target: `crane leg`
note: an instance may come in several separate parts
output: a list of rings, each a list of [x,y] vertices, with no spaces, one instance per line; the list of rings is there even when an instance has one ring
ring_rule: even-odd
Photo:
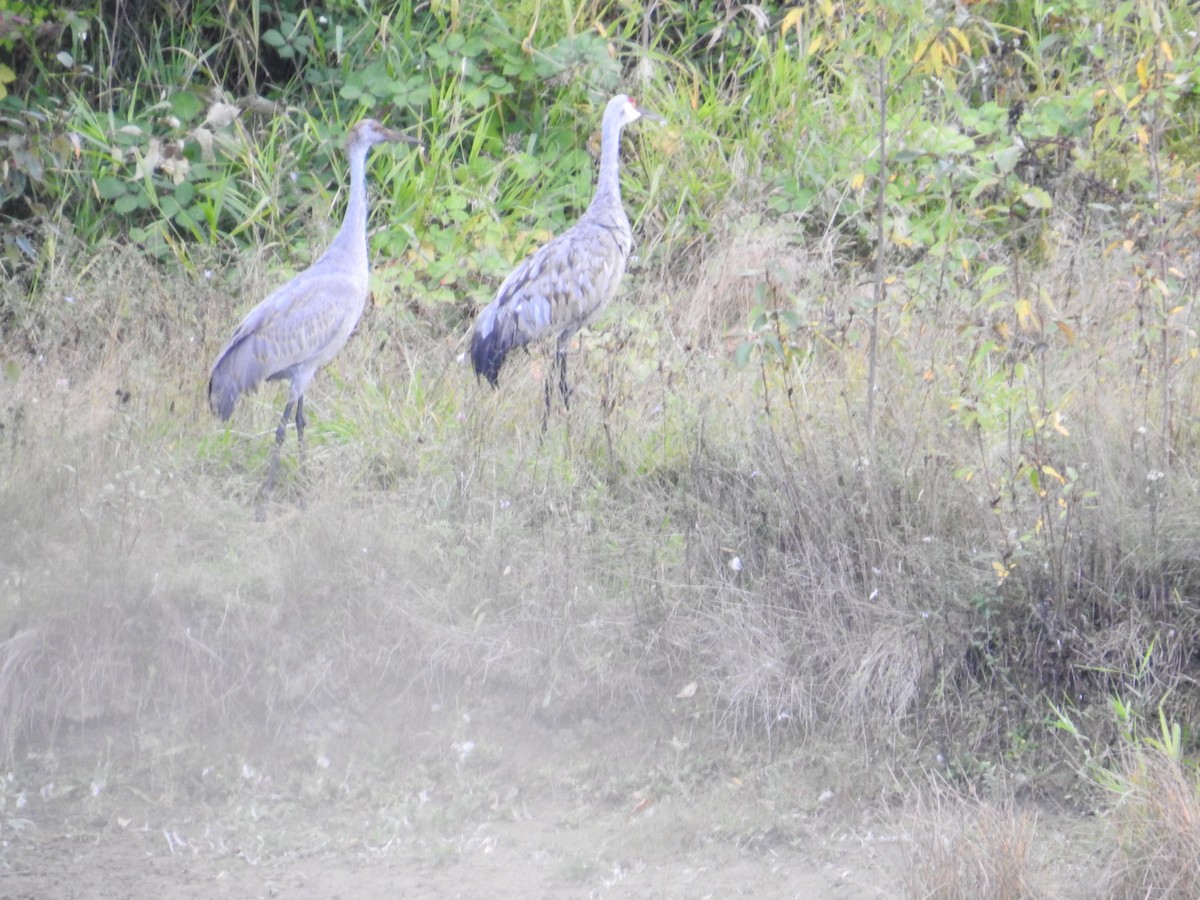
[[[560,347],[556,353],[559,373],[559,390],[563,400],[565,409],[569,409],[569,401],[571,390],[568,384],[567,375],[567,354],[566,349]]]
[[[299,462],[302,475],[305,469],[306,451],[306,445],[304,435],[304,431],[307,424],[307,419],[304,413],[304,400],[302,395],[296,402],[295,419],[299,449]]]
[[[290,400],[286,405],[279,425],[276,430],[275,444],[271,456],[267,477],[260,493],[260,518],[263,513],[261,504],[265,502],[273,491],[275,483],[277,479],[280,462],[280,453],[286,434],[287,425],[291,419],[294,405]]]
[[[558,376],[558,389],[564,404],[564,409],[569,410],[569,399],[571,391],[567,381],[566,367],[567,363],[567,356],[565,347],[560,347],[556,349],[555,360],[555,366]],[[551,378],[547,377],[544,381],[544,389],[545,405],[541,431],[546,432],[551,405]]]

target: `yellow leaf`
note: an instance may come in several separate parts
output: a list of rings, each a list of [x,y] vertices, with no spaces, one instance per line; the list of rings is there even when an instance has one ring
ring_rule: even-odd
[[[940,43],[934,42],[930,47],[930,65],[933,72],[936,76],[940,77],[944,66],[943,49]]]
[[[1114,96],[1124,105],[1127,101],[1127,96],[1123,85],[1119,84],[1115,84],[1113,87]]]
[[[1043,474],[1047,475],[1056,480],[1061,484],[1066,484],[1066,480],[1059,472],[1049,465],[1042,465],[1041,470]]]
[[[1011,330],[1009,327],[1007,322],[999,321],[994,324],[994,330],[1001,339],[1007,341],[1011,336]]]
[[[7,65],[0,62],[0,86],[12,83],[16,78],[14,70]]]
[[[1031,302],[1027,299],[1020,299],[1013,305],[1018,319],[1018,323],[1023,330],[1028,330],[1033,324],[1034,315]]]
[[[860,172],[852,176],[851,181],[851,186],[853,190],[861,190],[865,182],[865,173]]]
[[[1075,343],[1077,335],[1073,327],[1063,320],[1055,320],[1055,325],[1066,340],[1069,346]]]
[[[914,63],[920,63],[930,49],[934,39],[930,38],[919,44],[913,60]]]
[[[956,40],[964,55],[970,55],[970,45],[968,37],[961,29],[951,26],[949,30],[950,35]]]
[[[998,561],[993,561],[992,566],[997,579],[997,583],[1003,583],[1011,571],[1002,562]]]
[[[816,53],[821,48],[822,42],[822,35],[815,35],[810,42],[805,54],[810,56]]]
[[[803,18],[804,10],[802,7],[795,7],[787,12],[780,24],[780,32],[781,36],[785,34],[794,27],[799,35],[800,30],[800,24]]]
[[[1140,87],[1144,90],[1149,88],[1149,76],[1145,56],[1136,63],[1136,72]]]
[[[1054,416],[1053,426],[1056,432],[1057,432],[1063,436],[1069,436],[1070,432],[1062,425],[1060,413],[1056,412]]]
[[[1164,39],[1160,44],[1161,51],[1165,58],[1170,62],[1174,62],[1174,57],[1173,52],[1169,44]]]

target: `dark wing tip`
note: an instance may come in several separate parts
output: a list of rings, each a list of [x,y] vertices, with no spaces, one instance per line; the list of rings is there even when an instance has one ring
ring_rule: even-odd
[[[209,406],[212,412],[222,421],[229,421],[235,407],[238,394],[230,385],[221,383],[215,372],[210,378],[208,389]]]
[[[497,339],[497,330],[493,330],[487,337],[482,337],[477,330],[473,335],[470,350],[473,367],[477,377],[481,376],[487,379],[493,388],[498,387],[498,375],[507,353],[507,348],[503,347]]]

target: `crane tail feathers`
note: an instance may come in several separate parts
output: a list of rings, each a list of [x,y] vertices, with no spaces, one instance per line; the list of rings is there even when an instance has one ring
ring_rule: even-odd
[[[243,338],[228,345],[212,366],[208,388],[209,405],[214,414],[224,422],[231,417],[239,397],[244,393],[254,390],[263,379],[263,365],[254,352],[251,341]]]
[[[503,340],[499,329],[494,328],[484,336],[477,327],[472,337],[470,353],[476,375],[486,378],[493,388],[497,387],[499,371],[511,347],[511,342]]]

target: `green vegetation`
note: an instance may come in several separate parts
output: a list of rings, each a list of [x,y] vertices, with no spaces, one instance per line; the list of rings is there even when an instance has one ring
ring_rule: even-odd
[[[653,720],[682,742],[707,738],[778,754],[809,740],[852,744],[864,768],[935,768],[940,786],[924,817],[955,817],[1004,840],[986,860],[958,843],[907,881],[919,896],[1031,896],[1030,821],[1008,807],[963,806],[956,791],[1003,786],[1011,772],[1053,789],[1064,758],[1127,815],[1115,893],[1194,896],[1196,856],[1180,823],[1195,815],[1200,611],[1200,345],[1196,331],[1200,244],[1200,50],[1194,6],[1157,0],[930,4],[905,0],[732,6],[718,3],[442,4],[240,2],[160,4],[0,3],[0,266],[0,516],[10,536],[0,562],[0,687],[10,756],[101,716],[174,739],[252,719],[278,734],[296,717],[332,707],[503,695],[518,713],[565,723],[608,710]],[[312,391],[313,473],[263,526],[248,511],[277,414],[276,391],[260,392],[225,431],[205,410],[204,369],[241,311],[322,248],[341,210],[344,129],[366,113],[423,138],[428,152],[372,158],[374,301],[352,342]],[[590,199],[599,109],[613,91],[628,90],[670,123],[626,136],[623,187],[639,255],[614,308],[580,343],[577,403],[539,436],[541,357],[513,366],[496,394],[476,386],[460,360],[472,315],[518,258],[575,218]],[[681,791],[705,777],[688,759],[669,783]],[[1163,721],[1153,746],[1129,723]]]

